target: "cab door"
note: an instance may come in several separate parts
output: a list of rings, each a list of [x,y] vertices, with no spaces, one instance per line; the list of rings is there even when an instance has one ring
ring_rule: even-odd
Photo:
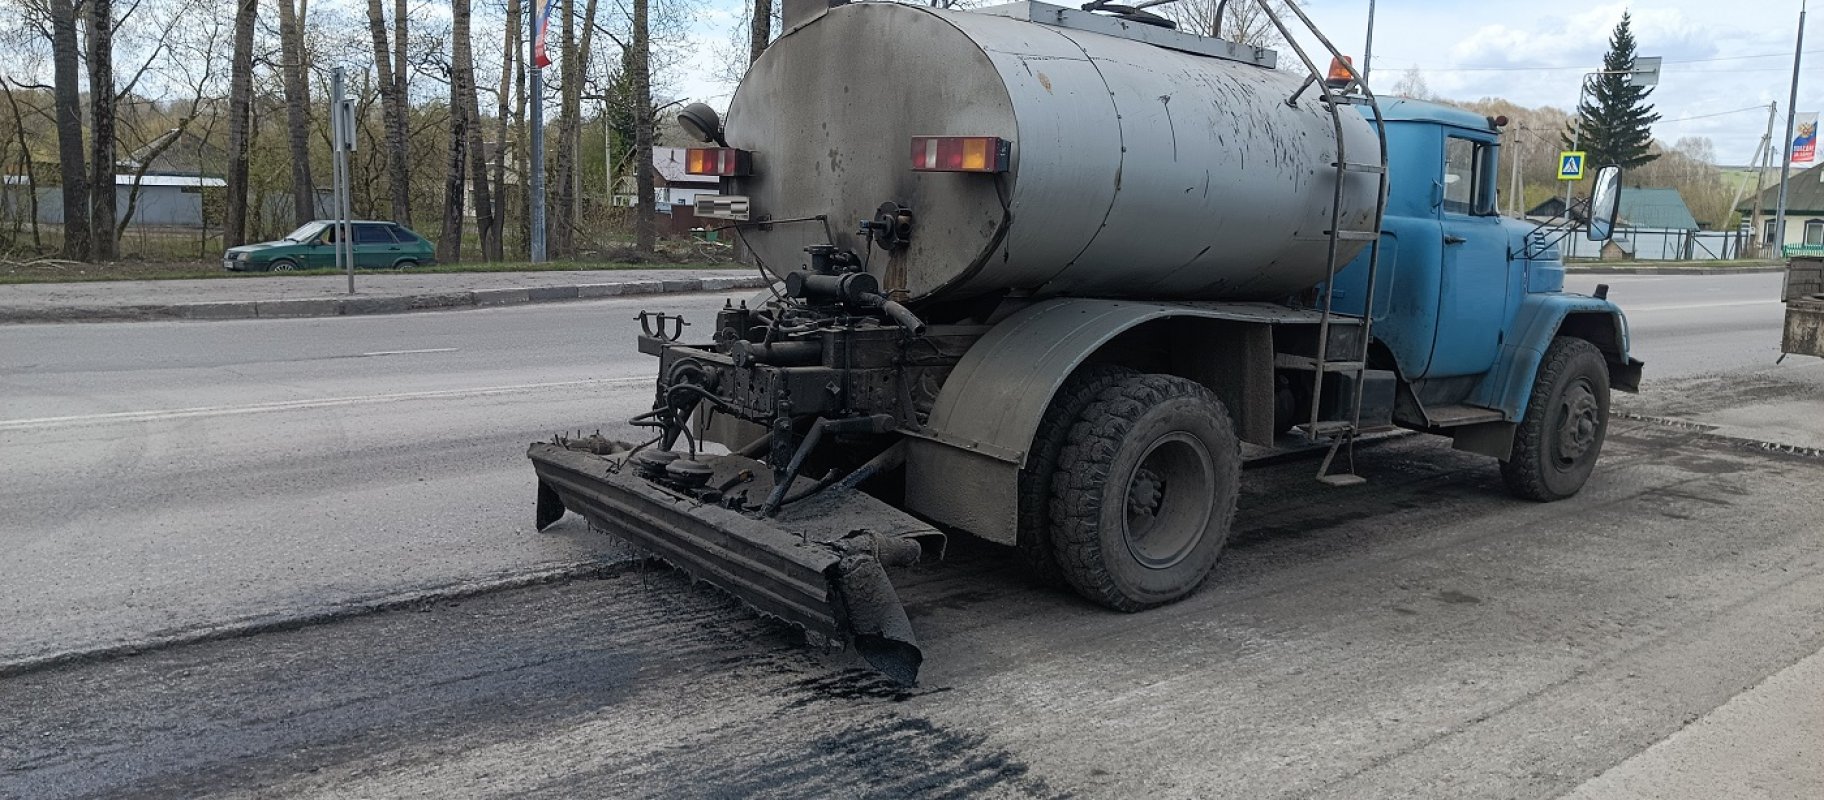
[[[1441,248],[1437,327],[1427,378],[1479,374],[1490,369],[1498,355],[1506,327],[1509,266],[1506,236],[1495,208],[1496,155],[1498,148],[1494,140],[1445,129],[1443,179],[1434,196],[1440,199],[1440,239],[1436,246]]]

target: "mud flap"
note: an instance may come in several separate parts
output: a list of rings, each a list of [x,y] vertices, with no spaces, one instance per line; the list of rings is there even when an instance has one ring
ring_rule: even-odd
[[[570,449],[555,443],[534,443],[527,452],[539,479],[537,521],[540,530],[554,524],[566,509],[582,515],[592,524],[731,594],[757,610],[834,641],[851,644],[867,662],[895,681],[914,684],[922,659],[912,627],[887,574],[887,568],[914,564],[923,550],[920,541],[939,535],[931,527],[856,490],[827,491],[786,508],[773,519],[756,519],[738,511],[703,502],[618,469],[619,458]],[[742,471],[765,472],[764,466],[735,455],[712,459],[719,475]]]

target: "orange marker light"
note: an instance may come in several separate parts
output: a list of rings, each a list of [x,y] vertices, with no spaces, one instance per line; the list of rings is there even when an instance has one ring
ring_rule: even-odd
[[[1333,58],[1326,77],[1326,82],[1333,86],[1344,86],[1353,80],[1349,68],[1353,63],[1352,58],[1348,56]]]

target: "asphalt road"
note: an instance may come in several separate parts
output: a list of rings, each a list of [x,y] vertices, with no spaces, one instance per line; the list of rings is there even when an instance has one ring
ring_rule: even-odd
[[[653,360],[633,350],[638,309],[663,305],[703,321],[722,300],[702,295],[447,313],[308,320],[8,326],[0,332],[0,530],[0,665],[228,626],[254,625],[576,564],[599,556],[600,541],[580,530],[535,537],[531,524],[535,485],[524,446],[561,429],[597,429],[629,439],[635,432],[613,424],[649,407]]]
[[[625,564],[585,578],[0,679],[0,796],[906,796],[1553,797],[1644,752],[1824,646],[1824,537],[1813,498],[1824,464],[1645,421],[1617,423],[1592,486],[1572,501],[1540,506],[1506,498],[1493,463],[1419,436],[1363,448],[1364,488],[1321,489],[1302,461],[1248,472],[1235,540],[1212,582],[1187,602],[1138,616],[1114,615],[1021,582],[998,550],[966,545],[898,580],[929,659],[920,688],[890,688],[842,654],[808,651],[791,632],[668,570]],[[14,661],[244,621],[323,612],[359,602],[619,557],[575,518],[542,535],[530,532],[531,483],[521,447],[555,427],[594,427],[643,407],[651,361],[631,353],[632,312],[650,300],[322,321],[19,327],[0,331],[0,544],[0,660]],[[1631,316],[1636,351],[1651,363],[1641,413],[1727,414],[1731,398],[1682,390],[1730,383],[1779,398],[1815,385],[1824,369],[1796,359],[1777,369],[1777,275],[1721,278],[1603,277]],[[671,302],[700,318],[715,301]],[[1776,440],[1790,430],[1764,418],[1758,432]]]
[[[1624,411],[1700,424],[1716,434],[1824,451],[1824,414],[1819,413],[1819,398],[1824,398],[1824,360],[1796,355],[1778,364],[1783,306],[1779,301],[1782,276],[1776,272],[1721,276],[1574,276],[1567,289],[1590,292],[1598,282],[1610,284],[1610,297],[1628,313],[1633,351],[1648,364],[1640,396],[1619,396],[1615,404]]]

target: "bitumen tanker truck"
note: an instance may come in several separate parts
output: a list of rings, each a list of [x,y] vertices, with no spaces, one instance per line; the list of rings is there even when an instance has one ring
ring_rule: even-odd
[[[1577,230],[1605,239],[1616,214],[1617,174],[1605,168],[1573,223],[1539,225],[1496,213],[1500,119],[1412,100],[1378,100],[1298,7],[1270,18],[1294,56],[1177,30],[1145,10],[1093,3],[1080,9],[1029,2],[963,11],[894,3],[787,0],[786,30],[750,68],[724,115],[698,104],[679,120],[704,145],[687,150],[689,172],[719,177],[719,193],[696,200],[773,285],[758,298],[728,302],[711,321],[645,311],[637,348],[659,360],[653,409],[632,419],[636,441],[560,436],[532,446],[540,530],[571,512],[812,635],[848,645],[893,679],[914,681],[922,656],[888,573],[941,551],[946,537],[967,535],[1006,547],[1032,575],[1115,611],[1136,612],[1185,598],[1209,575],[1230,533],[1245,443],[1323,451],[1318,480],[1354,484],[1349,449],[1360,434],[1397,427],[1451,437],[1456,448],[1491,457],[1514,495],[1543,502],[1575,495],[1590,476],[1603,443],[1612,389],[1636,391],[1641,374],[1621,311],[1605,297],[1566,293],[1558,241]],[[1296,43],[1321,40],[1322,66]]]

